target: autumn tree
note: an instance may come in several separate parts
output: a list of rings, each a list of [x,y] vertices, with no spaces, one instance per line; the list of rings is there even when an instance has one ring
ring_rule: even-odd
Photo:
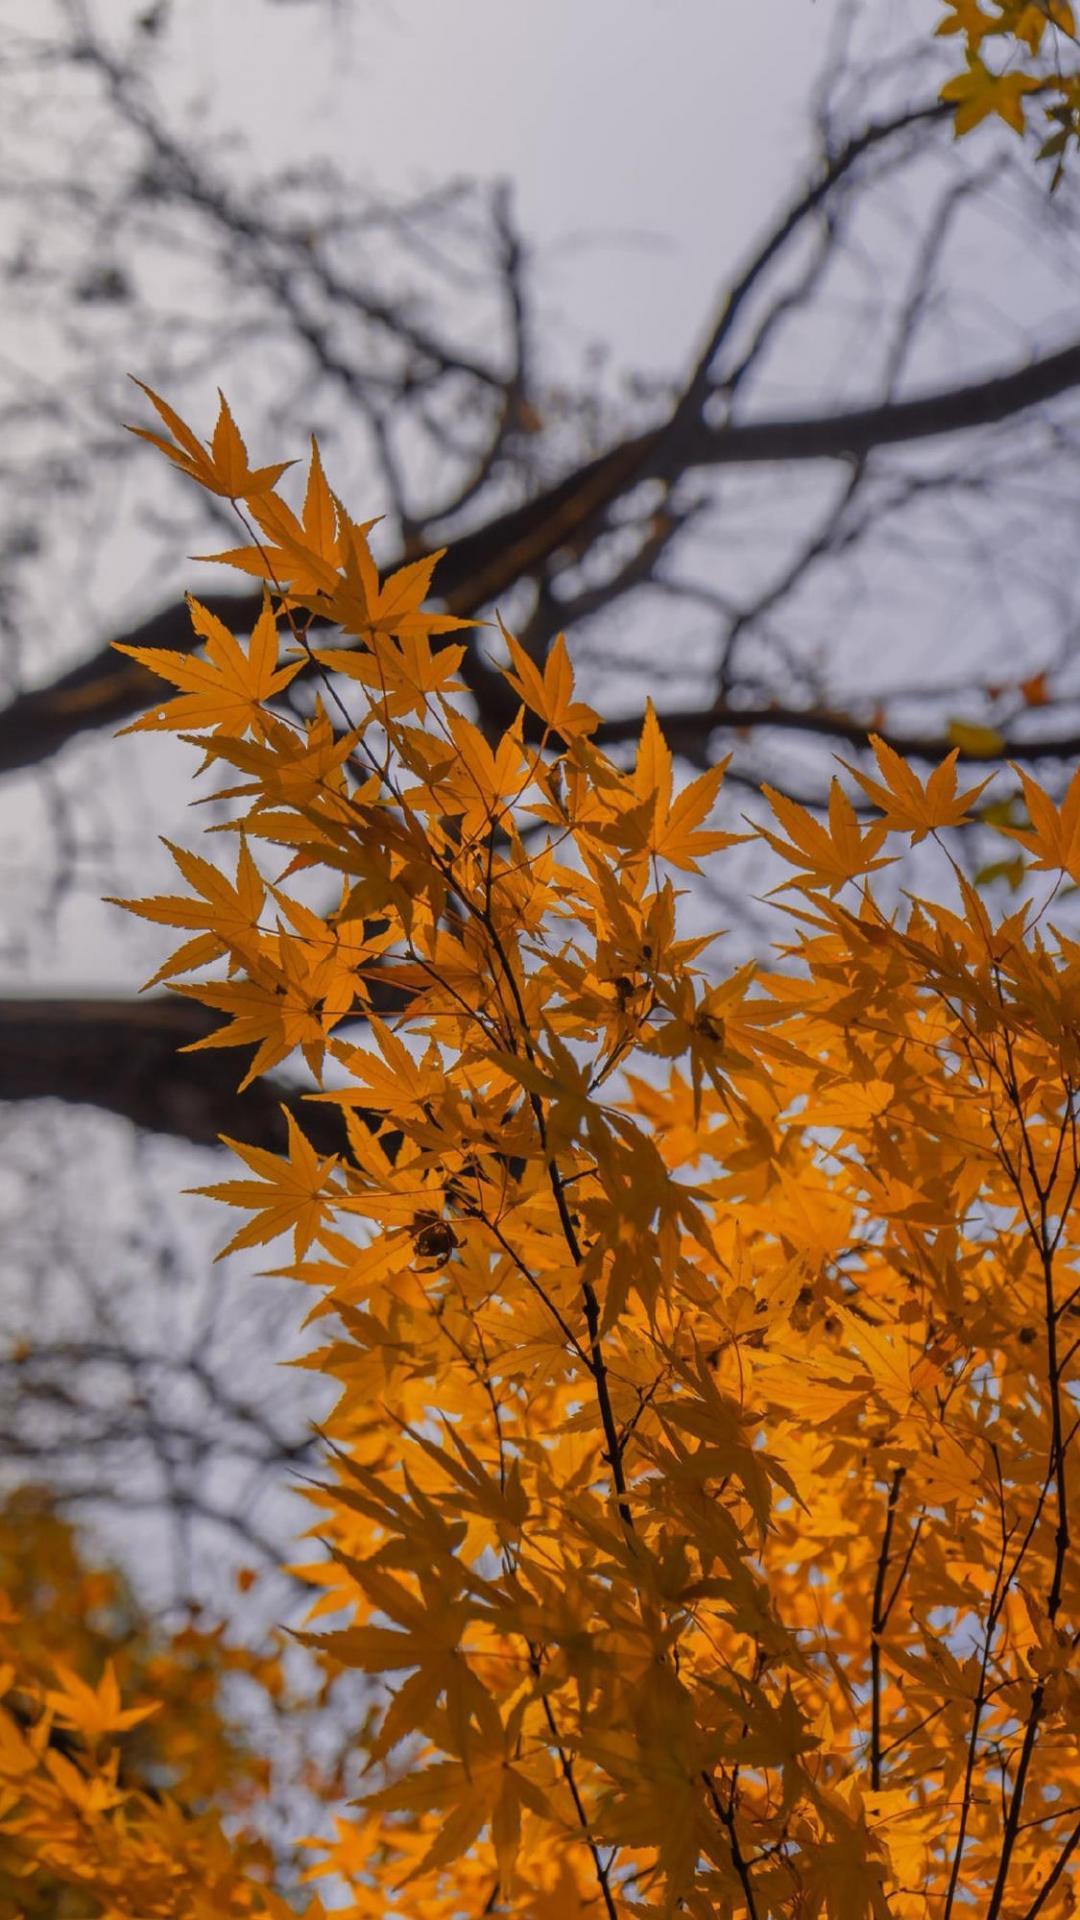
[[[161,975],[226,1018],[213,1044],[245,1049],[245,1081],[300,1054],[311,1090],[288,1110],[286,1153],[231,1143],[241,1167],[208,1191],[245,1215],[230,1246],[292,1244],[287,1272],[313,1289],[323,1369],[338,1387],[315,1504],[325,1592],[304,1639],[327,1669],[371,1675],[375,1705],[355,1730],[361,1797],[318,1850],[356,1913],[860,1916],[1071,1912],[1078,1822],[1076,1495],[1077,946],[1058,921],[1063,888],[1080,882],[1078,775],[1061,806],[1024,774],[1028,826],[999,828],[1024,864],[1019,903],[994,913],[953,852],[987,785],[957,786],[957,749],[925,781],[881,738],[873,769],[834,777],[825,821],[768,786],[769,824],[747,827],[775,886],[780,939],[772,968],[705,966],[711,939],[679,928],[683,877],[743,853],[735,834],[708,826],[725,767],[680,785],[651,705],[629,765],[606,756],[561,642],[541,672],[505,626],[487,635],[516,710],[494,744],[463,711],[457,617],[424,607],[437,555],[379,578],[368,534],[332,489],[313,446],[303,497],[290,504],[281,464],[253,466],[226,404],[207,444],[153,394],[165,431],[141,428],[191,479],[234,504],[247,538],[219,558],[263,580],[263,609],[246,644],[192,600],[202,653],[141,652],[172,691],[134,724],[187,737],[231,804],[232,873],[177,845],[181,891],[132,904],[184,936]],[[914,847],[932,852],[936,892],[885,904],[891,863]],[[340,1146],[316,1152],[304,1120],[322,1108],[338,1115]],[[308,712],[274,710],[285,684],[310,687]],[[362,1008],[370,1039],[337,1036]]]
[[[1067,759],[1042,670],[996,684],[936,734],[881,736],[888,715],[723,705],[597,718],[574,690],[553,615],[586,618],[663,574],[573,595],[501,642],[486,625],[432,651],[427,642],[491,606],[447,593],[429,612],[416,527],[381,585],[365,538],[312,463],[305,500],[252,471],[226,412],[208,448],[169,415],[175,463],[248,516],[237,561],[258,585],[241,607],[201,599],[173,649],[126,643],[138,670],[166,668],[180,699],[164,722],[190,733],[248,789],[230,874],[178,846],[185,893],[143,904],[149,918],[185,927],[181,971],[226,968],[185,993],[173,1030],[201,1043],[182,1085],[198,1088],[223,1042],[255,1047],[234,1122],[253,1179],[226,1182],[224,1197],[253,1211],[240,1251],[291,1225],[297,1276],[316,1284],[331,1337],[321,1368],[344,1392],[327,1430],[338,1466],[315,1523],[332,1559],[302,1572],[351,1623],[311,1642],[327,1673],[385,1676],[353,1750],[369,1757],[367,1818],[344,1817],[326,1865],[362,1910],[456,1912],[467,1895],[491,1911],[941,1912],[984,1893],[990,1914],[1066,1911],[1071,1877],[1069,1512],[1072,1112],[1068,906],[1061,887],[1050,938],[1030,873],[1071,874],[1073,789],[956,790],[955,756],[998,761],[1014,714],[1029,759]],[[714,736],[753,722],[848,737],[854,783],[807,811],[774,785],[748,842],[722,788]],[[743,896],[747,862],[787,860],[803,900],[776,974],[715,967],[695,916],[676,939],[670,870]],[[117,1785],[108,1741],[74,1765],[117,1857],[86,1897],[145,1900],[143,1841],[164,1873],[161,1800]],[[58,1816],[56,1756],[77,1716],[38,1675],[28,1731],[17,1715],[8,1827],[33,1869]],[[1070,378],[1068,350],[1011,382],[972,382],[950,415],[945,392],[865,431],[922,435],[1023,410]],[[236,1081],[223,1077],[201,1111],[142,1080],[143,1111],[210,1132]],[[915,842],[927,903],[898,914],[889,857]],[[216,1838],[214,1899],[260,1906],[243,1867]],[[671,511],[675,477],[649,468],[664,431],[646,426],[630,440]],[[321,1100],[300,1108],[285,1079],[258,1093],[298,1052]],[[991,890],[1007,877],[1026,904],[1004,916],[969,885],[977,867]],[[78,672],[57,710],[90,712],[95,678]],[[167,1892],[178,1912],[208,1896],[194,1869]],[[798,572],[849,543],[842,515]],[[902,124],[916,142],[948,124],[937,108]],[[23,1017],[15,1069],[43,1081]],[[529,514],[495,516],[490,545],[528,528]],[[142,1714],[138,1686],[99,1711]],[[733,420],[718,464],[746,457]],[[528,576],[495,568],[492,599]],[[1000,828],[1011,837],[997,863],[981,851]]]

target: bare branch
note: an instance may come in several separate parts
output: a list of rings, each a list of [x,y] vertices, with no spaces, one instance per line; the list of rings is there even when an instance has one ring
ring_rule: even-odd
[[[476,614],[582,537],[600,514],[645,478],[672,480],[691,467],[859,458],[878,447],[970,431],[1005,420],[1080,385],[1080,342],[1005,375],[903,401],[836,414],[713,426],[704,420],[677,431],[677,452],[663,426],[628,440],[582,466],[544,494],[497,517],[452,543],[440,569],[439,584],[447,606],[462,615]],[[105,648],[49,686],[23,694],[0,712],[0,773],[36,765],[84,730],[117,724],[150,705],[158,690],[154,677]],[[121,637],[128,645],[188,648],[196,644],[183,603],[164,608]],[[727,725],[785,725],[862,743],[866,731],[847,718],[769,712],[728,715]],[[465,672],[488,721],[499,723],[514,704],[499,677],[480,660],[474,646]],[[259,597],[249,593],[207,594],[206,605],[240,632],[248,628],[258,614]],[[1059,757],[1076,749],[1071,733],[1068,742],[1014,748],[1028,757]],[[939,740],[897,748],[928,758],[939,758],[949,747]]]

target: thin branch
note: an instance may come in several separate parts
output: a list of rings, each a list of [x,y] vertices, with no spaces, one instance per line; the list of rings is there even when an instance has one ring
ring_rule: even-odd
[[[873,1791],[880,1791],[882,1758],[881,1731],[881,1638],[888,1617],[884,1606],[885,1585],[890,1561],[891,1542],[899,1495],[904,1476],[904,1468],[897,1468],[892,1477],[887,1495],[885,1519],[872,1599],[871,1632],[871,1786]]]

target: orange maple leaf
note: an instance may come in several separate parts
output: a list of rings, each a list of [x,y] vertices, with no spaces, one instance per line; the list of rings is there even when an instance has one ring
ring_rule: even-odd
[[[1015,840],[1034,856],[1033,865],[1035,871],[1063,871],[1080,884],[1080,770],[1074,773],[1060,809],[1041,785],[1019,767],[1013,767],[1021,781],[1032,826],[1028,828],[1018,828],[1003,824],[997,830]]]
[[[783,882],[781,886],[797,885],[811,890],[825,887],[834,896],[846,882],[890,863],[889,857],[878,857],[888,829],[884,824],[875,823],[862,835],[854,810],[835,776],[831,783],[827,828],[815,820],[809,811],[766,784],[761,787],[775,815],[790,837],[786,840],[765,827],[757,828],[761,835],[787,863],[804,870],[800,880]]]
[[[595,731],[600,718],[591,707],[573,700],[574,676],[563,633],[557,636],[546,657],[542,675],[534,662],[500,620],[500,630],[511,656],[513,667],[504,671],[507,680],[528,708],[544,721],[546,730],[556,732],[567,742],[576,735],[588,735]]]
[[[899,753],[874,733],[868,736],[884,780],[877,782],[841,760],[842,764],[884,814],[886,830],[911,834],[913,845],[938,828],[959,825],[967,816],[968,807],[981,795],[992,775],[959,795],[956,791],[956,768],[959,750],[955,747],[923,784]]]
[[[220,409],[211,442],[206,447],[172,407],[143,382],[135,379],[135,383],[145,393],[174,436],[171,442],[152,430],[131,426],[127,430],[156,446],[181,470],[209,491],[232,500],[268,493],[293,462],[286,462],[255,469],[250,468],[245,445],[223,394],[219,391]]]
[[[221,1140],[258,1176],[255,1180],[234,1179],[187,1191],[253,1211],[253,1216],[217,1255],[218,1260],[235,1251],[261,1245],[290,1230],[294,1235],[295,1258],[301,1259],[315,1237],[324,1218],[328,1201],[336,1190],[332,1178],[339,1156],[318,1157],[287,1107],[282,1107],[288,1128],[289,1152],[283,1155],[244,1145],[222,1134]]]
[[[286,687],[304,665],[299,659],[278,668],[278,635],[276,622],[267,596],[246,648],[215,615],[189,595],[187,603],[194,629],[206,642],[206,658],[159,648],[142,648],[114,642],[115,648],[181,690],[179,695],[152,709],[119,732],[126,733],[143,730],[208,731],[241,737],[246,730],[261,731],[261,707]]]

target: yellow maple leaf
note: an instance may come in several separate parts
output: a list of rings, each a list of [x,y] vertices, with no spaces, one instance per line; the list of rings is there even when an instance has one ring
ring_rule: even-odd
[[[339,505],[326,480],[316,439],[312,438],[308,480],[300,519],[276,493],[259,494],[250,502],[252,514],[265,535],[266,540],[221,552],[194,556],[208,562],[230,565],[270,582],[278,593],[289,590],[299,595],[330,594],[336,589],[348,526],[339,527]],[[351,526],[351,531],[363,539],[379,521],[374,519]]]
[[[1006,31],[1026,44],[1031,54],[1037,53],[1049,29],[1054,27],[1067,37],[1075,36],[1076,27],[1074,11],[1068,0],[1000,0],[1002,18],[998,31]]]
[[[968,756],[975,758],[992,759],[999,757],[1005,750],[1004,738],[998,729],[983,723],[967,721],[954,717],[947,722],[946,733],[952,745]]]
[[[378,712],[385,717],[424,713],[430,695],[462,692],[462,683],[453,678],[465,655],[465,647],[451,644],[433,654],[426,634],[409,626],[400,640],[371,631],[367,636],[368,646],[362,649],[314,649],[315,657],[328,670],[340,673],[367,687],[375,697]]]
[[[700,827],[717,798],[730,756],[693,780],[674,798],[672,758],[650,697],[647,702],[634,771],[631,777],[631,793],[637,803],[623,806],[616,830],[619,844],[663,860],[684,871],[699,872],[698,859],[735,843],[745,836]]]
[[[335,497],[338,518],[341,570],[335,573],[333,584],[317,592],[303,593],[293,588],[285,597],[287,605],[298,604],[362,640],[376,634],[393,635],[402,640],[470,628],[478,624],[475,620],[421,610],[431,585],[433,571],[446,549],[439,549],[396,570],[381,582],[366,537],[372,523],[353,523]]]
[[[362,1805],[388,1813],[436,1808],[442,1816],[438,1832],[421,1860],[406,1877],[409,1882],[455,1859],[467,1850],[485,1825],[489,1825],[502,1888],[508,1888],[521,1841],[522,1814],[525,1809],[549,1821],[555,1814],[545,1790],[552,1771],[546,1755],[520,1752],[520,1730],[526,1702],[516,1704],[504,1725],[494,1702],[484,1693],[477,1702],[478,1729],[470,1735],[468,1759],[446,1761],[411,1770],[403,1779],[363,1798]]]
[[[556,636],[544,663],[543,674],[517,640],[500,622],[500,629],[511,656],[512,668],[504,670],[505,677],[528,708],[544,721],[546,730],[556,732],[567,742],[576,735],[588,735],[595,731],[600,718],[590,706],[573,701],[574,677],[563,633]]]
[[[250,954],[265,898],[265,886],[245,841],[241,843],[235,885],[216,866],[166,839],[162,843],[167,847],[180,871],[198,897],[161,895],[139,900],[123,900],[109,895],[108,901],[156,923],[202,930],[178,949],[149,979],[147,987],[203,966],[238,947]]]
[[[947,12],[935,30],[937,36],[964,35],[970,49],[975,50],[986,35],[995,33],[998,23],[990,16],[984,13],[977,0],[949,0]]]
[[[940,99],[955,106],[954,129],[957,136],[965,134],[990,115],[997,115],[1019,134],[1025,131],[1024,96],[1040,89],[1041,81],[1021,71],[993,73],[976,53],[970,53],[966,73],[956,76],[941,88]]]

